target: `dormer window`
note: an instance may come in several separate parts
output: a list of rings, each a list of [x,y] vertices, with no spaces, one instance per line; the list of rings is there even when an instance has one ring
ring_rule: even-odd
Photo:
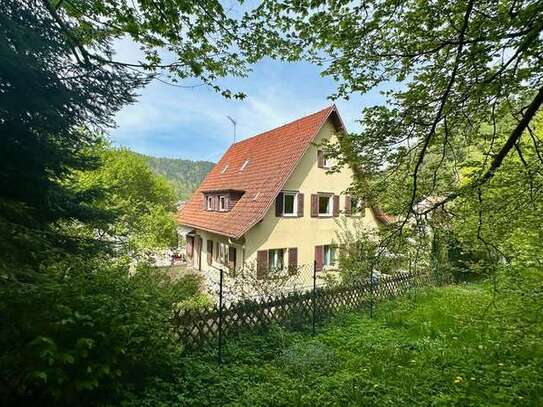
[[[244,170],[248,164],[249,162],[249,160],[246,160],[242,165],[240,168],[240,172]]]
[[[203,209],[207,211],[211,211],[228,212],[232,210],[243,195],[245,191],[235,190],[218,190],[216,191],[205,191],[204,194]]]
[[[221,171],[221,174],[224,174],[227,170],[229,165],[227,164],[226,164]]]

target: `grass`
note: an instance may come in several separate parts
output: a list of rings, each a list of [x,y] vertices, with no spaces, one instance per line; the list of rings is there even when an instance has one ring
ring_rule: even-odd
[[[509,406],[514,405],[543,406],[543,325],[541,321],[541,280],[503,278],[498,284],[496,294],[490,282],[430,289],[380,305],[373,320],[364,312],[343,314],[320,329],[316,337],[275,328],[263,335],[229,339],[225,349],[225,364],[218,368],[214,350],[189,356],[180,361],[177,371],[155,381],[147,387],[146,394],[137,396],[136,405],[218,405],[241,406],[379,406],[417,405],[424,406]]]

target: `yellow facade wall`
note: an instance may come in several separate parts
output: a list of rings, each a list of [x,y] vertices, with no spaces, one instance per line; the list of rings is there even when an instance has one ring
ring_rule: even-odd
[[[342,227],[354,228],[363,227],[369,230],[376,229],[378,225],[371,209],[365,208],[365,216],[346,216],[342,213],[345,208],[345,192],[352,182],[353,171],[347,166],[343,167],[338,173],[327,174],[325,169],[317,167],[317,152],[319,144],[327,140],[333,142],[337,141],[333,124],[328,120],[322,128],[314,141],[309,147],[282,190],[300,192],[304,194],[304,217],[276,217],[274,204],[268,211],[263,220],[254,226],[245,236],[245,257],[247,262],[255,262],[257,251],[262,250],[298,247],[298,264],[313,264],[316,245],[324,245],[338,242],[338,234]],[[319,192],[340,195],[339,207],[340,211],[339,217],[323,218],[311,217],[311,195]]]

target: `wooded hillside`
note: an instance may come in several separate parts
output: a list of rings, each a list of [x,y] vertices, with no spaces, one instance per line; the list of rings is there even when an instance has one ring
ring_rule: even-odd
[[[195,161],[189,160],[149,156],[136,153],[145,159],[152,170],[158,174],[165,177],[174,187],[176,193],[180,200],[188,199],[193,191],[197,188],[200,183],[209,172],[215,164],[208,161]]]

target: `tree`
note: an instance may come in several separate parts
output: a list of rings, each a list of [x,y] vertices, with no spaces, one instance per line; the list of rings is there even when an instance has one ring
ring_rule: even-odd
[[[100,219],[88,223],[87,234],[98,234],[101,238],[116,239],[121,242],[124,249],[129,251],[170,247],[176,243],[176,233],[173,215],[175,208],[175,196],[172,186],[163,178],[153,173],[143,157],[123,148],[113,148],[103,145],[93,149],[90,155],[99,157],[100,165],[96,170],[79,172],[73,181],[75,189],[79,188],[83,190],[100,190],[105,192],[89,204],[103,211],[113,211],[115,217],[113,222],[104,222]]]
[[[395,197],[388,196],[389,209],[403,216],[395,231],[399,236],[412,217],[419,219],[461,197],[477,197],[504,166],[510,164],[514,153],[536,156],[542,142],[533,132],[534,118],[543,103],[543,2],[534,0],[520,1],[406,1],[371,0],[361,1],[266,1],[245,19],[245,26],[256,32],[259,46],[248,49],[257,57],[268,54],[287,59],[306,59],[325,67],[323,73],[339,81],[337,93],[333,97],[348,97],[353,93],[365,93],[379,85],[391,87],[386,93],[387,105],[366,108],[362,116],[363,131],[345,136],[342,145],[336,147],[337,155],[373,181],[358,184],[358,191],[373,200],[387,201],[387,187],[394,184]],[[472,166],[470,176],[458,177],[460,168],[474,157],[468,153],[474,149],[480,152],[482,159]],[[442,197],[422,212],[415,211],[417,202],[428,196]],[[530,183],[527,179],[539,176],[543,162],[538,160],[529,173],[523,170],[526,188]],[[505,117],[498,131],[496,122]],[[521,160],[515,161],[516,166],[526,166]]]
[[[79,0],[5,0],[0,6],[0,30],[3,40],[0,47],[0,131],[2,135],[0,155],[0,267],[5,270],[16,270],[15,265],[30,264],[34,269],[45,260],[71,252],[88,253],[94,243],[79,236],[65,235],[59,225],[72,220],[83,222],[110,217],[107,211],[99,212],[85,203],[101,194],[98,190],[70,190],[70,183],[64,182],[73,172],[96,167],[96,159],[82,155],[82,151],[98,142],[97,133],[113,125],[112,116],[123,106],[135,100],[135,91],[152,79],[167,75],[173,82],[189,77],[195,77],[229,97],[243,97],[221,88],[214,83],[218,78],[230,74],[243,74],[245,61],[236,50],[235,22],[227,17],[221,5],[214,1],[193,1],[165,0],[150,2]],[[143,48],[145,60],[134,64],[114,59],[113,40],[129,37]]]
[[[181,87],[192,87],[206,84],[226,97],[244,98],[244,94],[225,89],[218,85],[217,80],[228,75],[245,75],[247,58],[240,51],[240,47],[245,41],[239,33],[239,23],[229,16],[220,2],[216,0],[166,0],[144,1],[120,0],[115,2],[100,0],[62,0],[52,1],[42,0],[48,13],[59,23],[65,36],[71,41],[74,57],[86,63],[97,63],[112,67],[122,67],[134,70],[140,74]],[[109,49],[95,49],[95,44],[109,44],[116,39],[128,39],[138,45],[143,54],[143,60],[136,62],[119,60]],[[188,78],[192,78],[201,82],[196,85],[186,85],[177,83]]]
[[[0,46],[0,128],[1,135],[0,162],[0,264],[4,269],[14,271],[10,265],[31,263],[35,266],[52,254],[54,249],[73,247],[74,241],[58,233],[54,224],[64,219],[76,219],[83,221],[100,215],[86,207],[85,201],[97,191],[72,191],[62,182],[73,170],[92,168],[95,164],[94,160],[81,154],[84,148],[96,142],[95,133],[82,131],[86,127],[100,127],[109,125],[113,114],[122,106],[134,100],[134,89],[144,83],[142,78],[122,67],[105,68],[99,64],[82,64],[73,59],[71,45],[53,19],[43,11],[42,3],[7,0],[0,5],[0,30],[3,40]]]

